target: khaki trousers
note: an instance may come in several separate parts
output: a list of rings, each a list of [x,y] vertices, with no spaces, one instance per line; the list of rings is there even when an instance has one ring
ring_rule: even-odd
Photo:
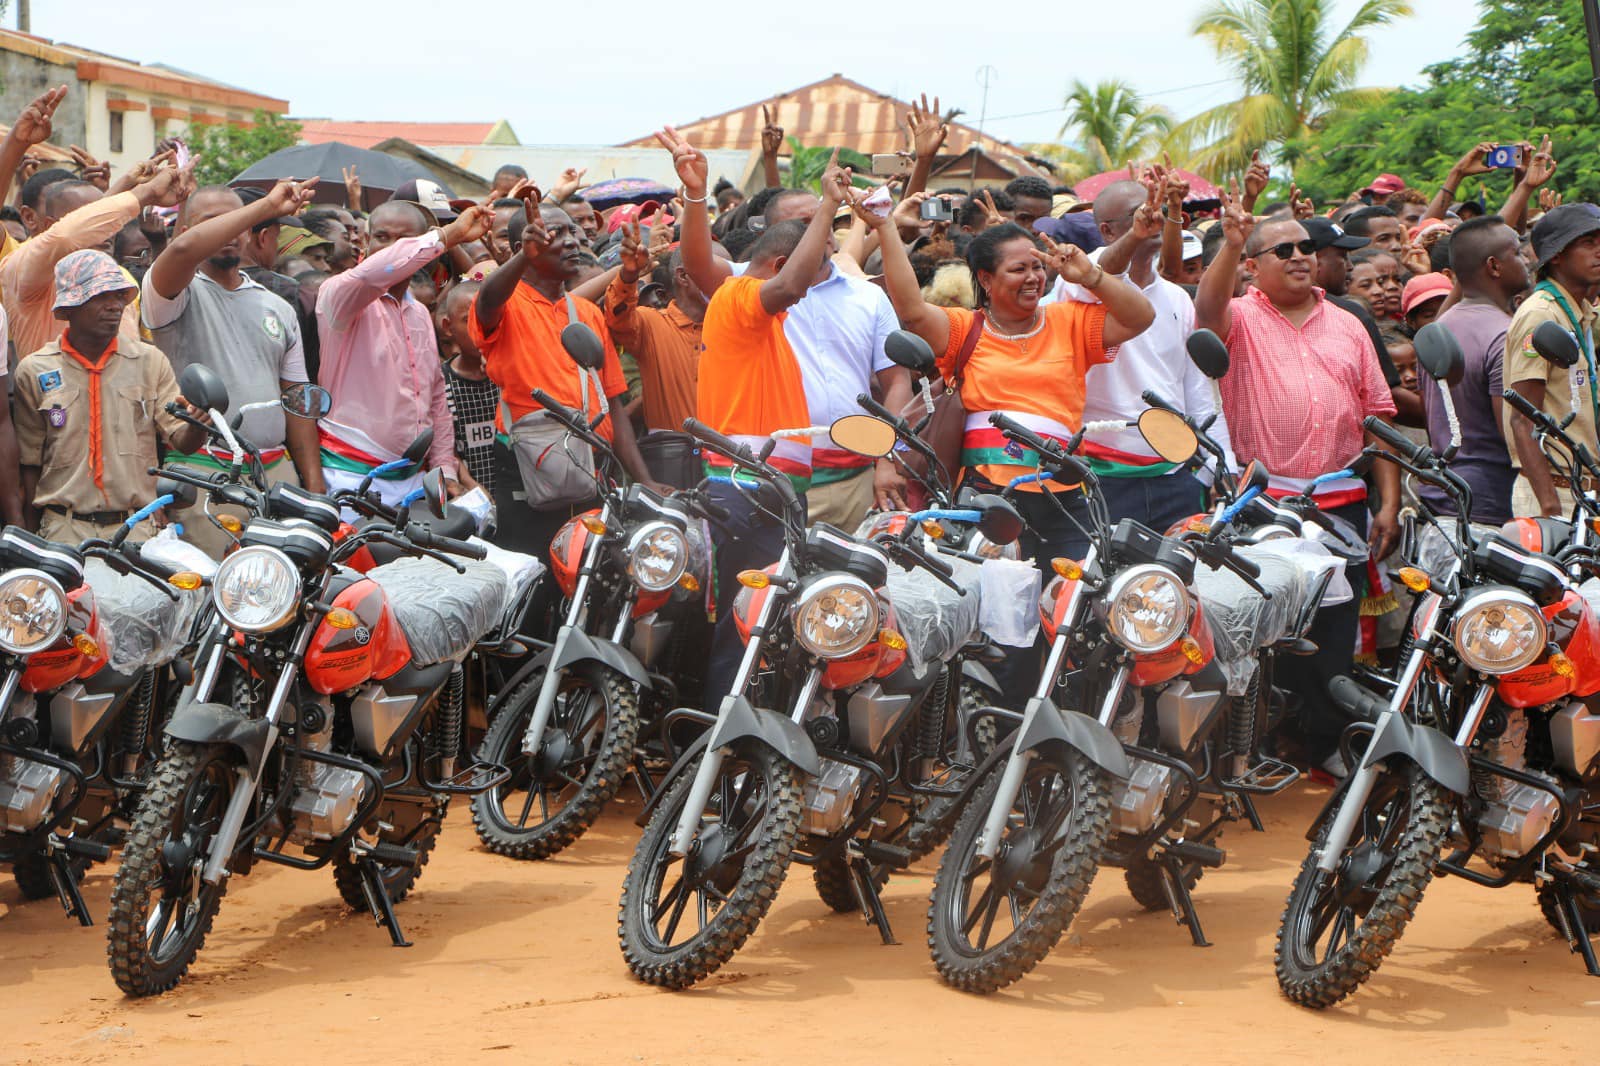
[[[813,485],[806,494],[809,523],[825,522],[848,533],[854,533],[874,503],[874,467],[868,466],[852,477],[824,485]]]
[[[1543,513],[1528,479],[1519,474],[1515,480],[1512,499],[1512,511],[1514,517],[1537,517]],[[1570,491],[1558,486],[1556,492],[1561,503],[1561,516],[1570,518],[1574,505],[1574,499]]]
[[[40,509],[38,535],[49,541],[75,547],[88,539],[95,538],[108,540],[122,528],[122,522],[94,523],[50,510]],[[135,542],[147,540],[158,532],[152,520],[147,519],[130,534],[128,539]]]

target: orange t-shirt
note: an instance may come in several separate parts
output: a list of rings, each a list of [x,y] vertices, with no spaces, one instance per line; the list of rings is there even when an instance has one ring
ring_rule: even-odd
[[[784,314],[769,315],[759,302],[760,278],[738,277],[727,280],[715,293],[705,315],[702,332],[703,346],[697,388],[697,417],[709,427],[729,436],[761,439],[778,430],[809,427],[809,410],[798,363],[783,330]],[[806,441],[782,440],[769,461],[799,481],[810,478],[810,447]]]
[[[1081,425],[1085,403],[1085,375],[1092,366],[1112,360],[1102,338],[1106,312],[1103,305],[1068,301],[1044,306],[1040,332],[1024,340],[1005,340],[985,330],[965,366],[960,397],[969,418],[962,445],[962,464],[1002,487],[1017,475],[1034,472],[1037,456],[1010,442],[986,420],[989,412],[1005,412],[1044,437],[1065,440]],[[962,308],[945,308],[950,323],[949,342],[938,362],[940,372],[948,377],[975,321],[975,313]],[[1038,492],[1037,484],[1024,487]]]
[[[469,319],[470,336],[483,354],[488,377],[501,387],[501,394],[514,420],[540,408],[531,398],[532,389],[542,389],[563,405],[580,410],[582,395],[578,368],[561,345],[560,335],[570,322],[565,298],[551,302],[526,282],[519,281],[493,332],[485,333],[479,320],[475,299]],[[627,383],[600,309],[586,299],[574,298],[578,320],[594,330],[604,345],[605,359],[599,374],[607,398],[627,393]],[[596,430],[604,439],[612,439],[612,424],[609,415]],[[592,395],[588,398],[591,417],[598,412],[598,399]]]

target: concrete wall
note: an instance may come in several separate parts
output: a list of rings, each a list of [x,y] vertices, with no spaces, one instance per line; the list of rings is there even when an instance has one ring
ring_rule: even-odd
[[[58,108],[54,117],[52,142],[62,147],[76,144],[95,151],[87,145],[86,116],[90,103],[77,76],[75,66],[65,66],[47,63],[31,56],[0,50],[0,121],[9,126],[24,107],[47,89],[66,84],[69,90],[67,97]]]

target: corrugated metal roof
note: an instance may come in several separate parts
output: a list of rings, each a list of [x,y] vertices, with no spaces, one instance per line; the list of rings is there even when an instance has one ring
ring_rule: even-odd
[[[467,144],[430,147],[430,151],[469,171],[490,178],[501,165],[512,164],[523,166],[536,182],[547,188],[566,167],[585,168],[584,182],[591,183],[622,177],[646,178],[673,187],[679,184],[670,154],[660,148],[652,139],[648,147],[620,147],[585,145],[479,145]],[[708,162],[713,185],[720,176],[741,187],[758,162],[758,153],[742,150],[708,150]]]
[[[337,141],[361,148],[370,148],[383,141],[398,138],[431,149],[444,145],[482,144],[497,130],[500,122],[484,122],[478,123],[426,122],[343,121],[323,119],[298,119],[301,126],[301,142],[313,144]]]

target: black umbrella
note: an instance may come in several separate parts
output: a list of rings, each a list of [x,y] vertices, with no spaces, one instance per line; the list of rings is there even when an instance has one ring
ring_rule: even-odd
[[[412,160],[400,158],[334,141],[317,144],[298,145],[275,152],[254,164],[235,177],[229,184],[235,187],[256,187],[269,190],[277,181],[289,178],[302,181],[315,176],[321,179],[315,191],[314,202],[345,205],[343,173],[347,167],[355,166],[363,191],[363,210],[370,210],[389,198],[400,185],[409,180],[420,179],[437,182],[453,199],[453,192],[428,169]]]

